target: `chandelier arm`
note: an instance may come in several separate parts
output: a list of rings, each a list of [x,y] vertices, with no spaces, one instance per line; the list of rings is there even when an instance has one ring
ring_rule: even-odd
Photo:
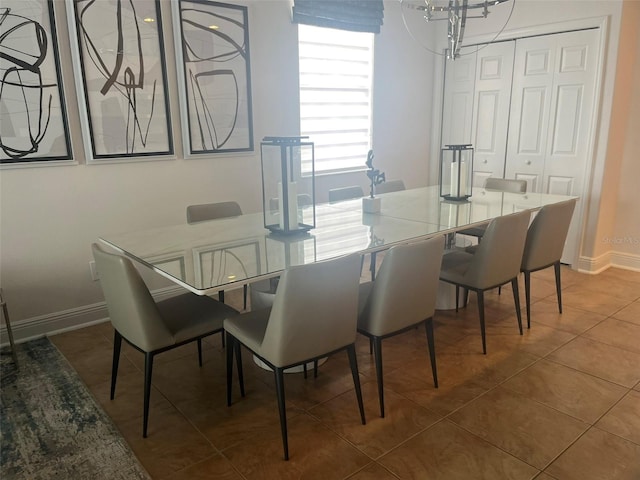
[[[456,51],[454,52],[454,56],[459,56],[459,52],[463,40],[467,17],[468,0],[463,0],[462,9],[458,34],[458,38],[456,44]]]
[[[435,6],[429,4],[428,6],[418,5],[408,5],[407,8],[424,11],[428,10],[432,12],[447,12],[456,7],[444,6]],[[476,9],[480,8],[484,9],[489,7],[487,6],[495,6],[512,0],[493,0],[490,2],[483,2],[472,4],[467,6],[467,9]]]
[[[460,7],[460,0],[448,0],[448,6],[438,6],[431,0],[424,0],[424,5],[413,4],[406,0],[400,0],[403,24],[410,37],[426,50],[436,55],[444,55],[451,60],[468,54],[460,54],[466,24],[466,20],[471,19],[487,18],[489,12],[488,8],[507,2],[512,2],[511,9],[506,21],[492,40],[484,42],[482,46],[476,45],[475,52],[479,51],[495,41],[504,31],[514,12],[516,0],[487,0],[477,3],[469,4],[469,0],[462,0],[464,6]],[[445,20],[449,22],[448,31],[449,48],[442,52],[431,49],[416,37],[407,22],[404,10],[420,11],[424,13],[423,19],[427,22]],[[482,8],[483,12],[477,15],[469,15],[467,10]],[[434,18],[435,14],[447,12],[447,16],[443,18]]]

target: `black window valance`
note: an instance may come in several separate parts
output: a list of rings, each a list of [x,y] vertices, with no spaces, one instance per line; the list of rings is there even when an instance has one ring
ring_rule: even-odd
[[[293,22],[302,24],[333,28],[352,31],[378,33],[383,22],[384,11],[383,0],[294,0],[293,13]]]

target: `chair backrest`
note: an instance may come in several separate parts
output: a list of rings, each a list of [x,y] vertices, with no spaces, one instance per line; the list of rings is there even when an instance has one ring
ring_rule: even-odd
[[[530,215],[528,211],[516,213],[495,218],[490,222],[467,270],[464,275],[465,283],[475,288],[484,289],[503,284],[515,277],[519,274]]]
[[[93,244],[92,249],[111,322],[114,327],[124,338],[144,351],[148,352],[173,343],[173,336],[164,323],[153,299],[148,289],[137,270],[129,259],[123,256],[106,252],[98,244]]]
[[[358,325],[373,335],[381,336],[398,331],[434,316],[440,271],[444,247],[444,236],[438,236],[433,238],[415,243],[395,246],[386,252],[363,311],[360,316]]]
[[[230,201],[226,202],[212,203],[207,204],[189,205],[186,210],[187,220],[188,223],[194,223],[209,220],[238,216],[242,215],[242,211],[238,203],[234,201]]]
[[[485,182],[484,189],[501,191],[513,193],[526,193],[527,188],[527,184],[525,180],[506,179],[502,178],[488,177]]]
[[[359,281],[360,275],[360,255],[350,255],[333,260],[311,264],[291,267],[284,272],[278,285],[261,349],[267,359],[277,367],[291,365],[341,348],[354,342],[356,337]]]
[[[344,187],[332,189],[329,190],[329,201],[330,203],[342,201],[351,199],[360,198],[364,196],[364,192],[361,186],[350,186],[348,187]]]
[[[386,181],[376,186],[375,187],[375,193],[380,194],[393,192],[405,190],[405,186],[403,180],[389,180],[391,181]]]
[[[574,199],[562,202],[543,206],[530,224],[527,234],[522,261],[521,269],[531,271],[549,266],[560,260],[563,252],[568,231],[577,200]]]

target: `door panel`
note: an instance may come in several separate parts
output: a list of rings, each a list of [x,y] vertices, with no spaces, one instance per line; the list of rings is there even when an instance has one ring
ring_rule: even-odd
[[[561,111],[562,121],[556,121],[552,140],[551,151],[551,155],[575,155],[577,145],[581,115],[581,107],[583,99],[583,85],[564,85],[557,88],[557,103],[556,114]]]
[[[474,113],[472,129],[473,134],[472,141],[474,148],[474,186],[482,186],[488,176],[502,177],[504,173],[511,91],[515,45],[514,41],[491,44],[479,49],[477,53],[474,105]]]
[[[547,176],[548,182],[547,189],[548,193],[562,195],[571,195],[574,188],[574,179],[570,177]]]
[[[507,161],[505,167],[505,178],[529,177],[542,179],[544,168],[548,137],[548,126],[553,84],[553,68],[555,56],[554,44],[545,37],[533,37],[516,41],[511,107],[511,125],[507,145]],[[542,181],[531,181],[528,185],[528,191],[538,192],[542,185]]]
[[[472,136],[471,132],[475,83],[476,53],[465,54],[465,55],[454,61],[446,61],[445,84],[446,88],[444,94],[442,134],[442,146],[452,144],[470,144]]]
[[[546,87],[533,87],[531,88],[523,88],[522,93],[521,108],[519,112],[519,127],[515,133],[517,133],[517,153],[524,157],[528,155],[536,157],[544,156],[544,147],[543,143],[546,138],[546,111],[548,104],[547,100],[549,96]]]
[[[596,79],[599,69],[597,64],[598,56],[597,47],[599,36],[599,30],[585,30],[517,40],[512,103],[512,120],[519,128],[509,136],[507,149],[508,160],[505,172],[508,178],[536,177],[536,181],[526,179],[532,191],[547,193],[584,196],[586,171],[590,161],[588,157],[591,134],[591,119],[593,115]],[[562,261],[570,263],[575,259],[579,245],[578,223],[583,214],[582,202],[578,200]]]

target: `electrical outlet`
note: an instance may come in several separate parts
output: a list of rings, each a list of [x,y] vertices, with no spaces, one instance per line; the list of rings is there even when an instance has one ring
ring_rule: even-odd
[[[90,261],[89,264],[90,269],[91,277],[93,281],[98,281],[99,279],[99,275],[97,270],[96,267],[95,261]]]

